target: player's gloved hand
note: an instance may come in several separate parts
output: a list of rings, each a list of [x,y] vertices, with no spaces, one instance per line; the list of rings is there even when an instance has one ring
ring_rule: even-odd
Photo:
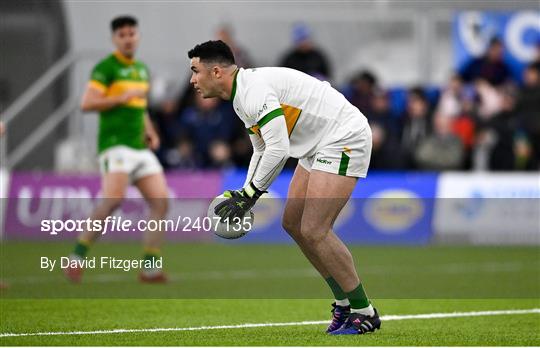
[[[251,183],[244,188],[237,190],[229,190],[224,192],[224,196],[229,198],[217,205],[214,210],[215,214],[221,217],[220,221],[224,222],[228,217],[230,222],[234,222],[234,218],[242,219],[246,213],[250,211],[262,194],[266,192],[258,189]]]

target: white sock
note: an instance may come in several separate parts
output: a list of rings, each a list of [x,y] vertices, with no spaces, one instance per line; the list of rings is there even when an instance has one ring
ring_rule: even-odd
[[[358,313],[364,315],[371,316],[369,317],[374,316],[375,312],[372,305],[370,304],[369,306],[364,308],[358,309],[351,309],[351,313]]]
[[[143,273],[148,276],[154,276],[159,274],[162,273],[162,269],[160,268],[150,268],[146,269],[143,269],[142,272]]]
[[[350,303],[348,299],[346,298],[342,300],[338,300],[336,299],[335,301],[336,305],[344,307],[346,306],[350,306]]]

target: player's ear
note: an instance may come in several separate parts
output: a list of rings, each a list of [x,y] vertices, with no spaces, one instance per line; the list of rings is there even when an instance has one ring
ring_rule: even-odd
[[[221,78],[222,74],[222,68],[217,65],[216,65],[212,67],[211,71],[213,76],[217,78]]]
[[[110,38],[112,43],[114,44],[112,45],[116,45],[116,31],[113,31],[111,34],[111,38]]]

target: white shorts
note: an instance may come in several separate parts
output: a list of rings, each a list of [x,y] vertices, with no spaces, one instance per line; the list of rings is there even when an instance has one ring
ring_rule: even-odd
[[[309,172],[313,169],[345,176],[366,178],[371,155],[372,145],[372,136],[370,127],[363,115],[358,114],[353,118],[348,118],[347,122],[343,124],[336,124],[332,126],[325,137],[321,141],[314,155],[299,159],[299,164]]]
[[[155,174],[162,173],[163,169],[156,157],[149,149],[135,149],[125,146],[115,146],[105,150],[99,157],[100,169],[101,174],[110,173],[125,173],[129,175],[131,182],[134,182],[144,177]]]

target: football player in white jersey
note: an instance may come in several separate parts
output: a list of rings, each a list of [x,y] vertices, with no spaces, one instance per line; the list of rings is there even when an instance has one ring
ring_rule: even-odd
[[[371,130],[364,115],[328,83],[292,69],[272,67],[249,69],[237,68],[230,48],[223,41],[209,41],[198,45],[188,52],[191,63],[192,76],[190,81],[203,98],[217,97],[232,101],[234,110],[247,127],[254,149],[243,189],[226,191],[227,200],[216,206],[216,213],[223,219],[241,217],[253,207],[257,200],[268,188],[281,171],[288,157],[299,158],[299,163],[290,184],[282,225],[300,247],[304,254],[327,282],[335,297],[332,321],[326,332],[333,334],[361,334],[375,331],[381,324],[377,311],[373,308],[358,277],[351,253],[332,230],[334,222],[351,195],[359,177],[366,177],[372,148]]]

